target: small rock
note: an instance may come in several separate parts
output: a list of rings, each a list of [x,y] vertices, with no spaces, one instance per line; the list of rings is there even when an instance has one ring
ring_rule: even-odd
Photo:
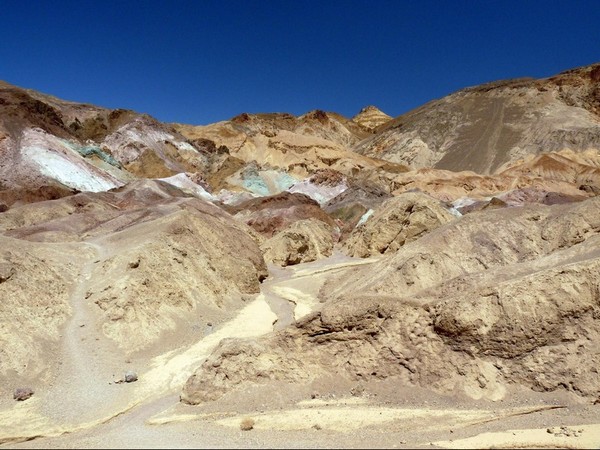
[[[321,425],[317,424],[315,424],[311,427],[316,430],[320,430],[322,429]]]
[[[0,283],[2,283],[8,280],[13,276],[15,275],[15,270],[12,264],[7,262],[1,262],[0,265]]]
[[[241,420],[240,425],[240,429],[243,431],[249,431],[253,429],[255,424],[255,423],[254,419],[248,417]]]
[[[138,380],[138,376],[136,372],[132,371],[127,371],[124,376],[124,380],[127,384],[128,383],[134,382]]]
[[[18,401],[24,401],[30,398],[34,393],[34,391],[30,388],[16,388],[13,394],[13,398]]]

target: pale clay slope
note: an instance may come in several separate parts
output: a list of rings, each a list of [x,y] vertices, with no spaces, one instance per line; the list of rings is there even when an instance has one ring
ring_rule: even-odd
[[[258,293],[258,280],[266,275],[266,268],[257,244],[246,232],[244,226],[236,223],[218,208],[201,200],[181,198],[145,207],[143,199],[130,211],[127,206],[102,208],[102,202],[96,203],[83,195],[79,200],[64,199],[54,201],[52,207],[45,210],[32,205],[12,209],[3,214],[4,233],[14,238],[3,237],[3,281],[0,286],[4,293],[6,313],[11,333],[4,335],[4,351],[11,351],[2,360],[2,374],[7,377],[9,369],[30,377],[42,370],[25,369],[29,357],[36,366],[44,361],[44,341],[56,342],[72,310],[69,304],[69,294],[77,280],[85,258],[95,258],[86,247],[71,241],[78,241],[84,230],[96,245],[113,250],[94,264],[88,275],[91,279],[82,300],[91,305],[95,315],[93,326],[99,329],[127,354],[150,347],[167,331],[175,331],[177,325],[185,318],[209,316],[208,321],[221,319],[242,306],[241,295]],[[16,329],[30,327],[26,346],[18,337]],[[126,192],[107,197],[115,204],[127,199]],[[51,251],[52,257],[41,256]],[[32,276],[39,281],[30,282]]]
[[[138,339],[152,340],[152,334],[147,330],[138,337],[126,335],[115,344],[107,347],[105,327],[100,327],[102,316],[91,301],[85,308],[91,308],[90,313],[82,313],[82,305],[73,304],[72,318],[66,328],[62,328],[63,355],[59,357],[63,368],[59,369],[57,386],[38,386],[34,398],[25,403],[0,404],[0,442],[15,442],[35,436],[50,436],[90,429],[141,404],[179,390],[197,366],[222,339],[260,335],[271,331],[279,318],[272,310],[270,295],[261,294],[235,314],[228,314],[225,320],[213,316],[213,322],[204,333],[196,334],[191,341],[184,333],[185,327],[180,322],[176,339],[166,339],[155,343],[151,351],[128,357],[128,343],[134,346]],[[106,264],[114,264],[115,258],[121,255],[125,247],[137,250],[138,255],[143,248],[135,242],[121,241],[118,234],[91,244],[96,250],[96,254],[84,254],[88,260],[70,302],[81,302],[108,280],[119,280],[119,275],[111,274],[106,270]],[[140,381],[132,386],[133,390],[111,384],[116,370],[132,367],[140,370]],[[291,302],[301,315],[310,312],[318,303],[310,297],[291,295]],[[156,324],[143,320],[152,305],[135,304],[136,328],[140,333],[139,322],[150,328]],[[279,286],[285,293],[294,291],[295,282],[283,280]],[[88,338],[92,347],[88,348],[84,340],[74,346],[70,344],[78,341],[79,335]],[[91,410],[88,405],[102,397],[102,405]],[[135,270],[151,275],[141,262]],[[212,307],[203,300],[202,313],[206,313]],[[81,245],[59,244],[65,246],[69,245],[82,254]],[[110,347],[113,357],[102,353]],[[183,228],[190,227],[185,221],[178,224]],[[53,374],[51,369],[46,371],[46,379]],[[157,227],[155,219],[147,224]],[[127,277],[128,267],[120,277]],[[242,262],[238,255],[236,267]],[[160,308],[160,314],[164,315],[166,310]],[[87,363],[80,358],[88,358]],[[104,363],[96,368],[98,362]],[[71,413],[67,418],[65,411]]]

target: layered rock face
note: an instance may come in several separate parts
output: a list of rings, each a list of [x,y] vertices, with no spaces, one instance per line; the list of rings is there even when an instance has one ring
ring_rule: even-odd
[[[392,120],[392,117],[386,114],[374,106],[370,105],[361,109],[359,113],[352,118],[353,121],[366,128],[370,130],[374,130],[379,127]]]

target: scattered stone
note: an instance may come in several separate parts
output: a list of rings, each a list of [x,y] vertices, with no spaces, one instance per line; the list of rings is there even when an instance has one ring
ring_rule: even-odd
[[[124,380],[127,384],[128,383],[134,382],[138,380],[138,376],[136,372],[132,371],[128,371],[125,373]]]
[[[12,264],[8,262],[0,262],[0,283],[3,283],[7,281],[15,274],[15,270]]]
[[[136,372],[132,371],[129,371],[125,372],[124,377],[120,379],[114,381],[115,384],[128,383],[134,382],[138,380],[138,376]]]
[[[350,394],[353,396],[358,397],[363,395],[365,391],[365,387],[361,384],[359,382],[359,384],[351,389],[350,390]]]
[[[18,401],[24,401],[30,398],[34,393],[34,391],[30,388],[17,388],[16,390],[15,388],[13,395],[13,399],[17,400]]]
[[[566,426],[562,426],[560,427],[553,427],[546,430],[548,434],[554,434],[555,437],[580,437],[583,431],[582,429],[577,430],[570,428]]]
[[[255,424],[255,423],[254,419],[248,417],[241,420],[240,425],[240,429],[243,431],[249,431],[253,429]]]

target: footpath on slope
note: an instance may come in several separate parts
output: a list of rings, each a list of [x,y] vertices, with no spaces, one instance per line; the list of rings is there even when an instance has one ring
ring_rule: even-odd
[[[147,415],[143,413],[145,405],[153,405],[162,398],[174,398],[192,373],[224,338],[256,337],[287,326],[318,307],[316,295],[323,281],[321,275],[355,265],[374,261],[352,259],[338,252],[329,258],[284,269],[271,268],[271,277],[261,285],[261,293],[233,318],[191,346],[171,350],[149,361],[146,367],[130,367],[140,375],[136,383],[115,384],[128,368],[128,361],[121,361],[115,344],[104,336],[96,326],[96,319],[85,296],[94,281],[94,269],[110,256],[110,251],[100,238],[81,243],[90,257],[82,269],[70,297],[72,313],[63,331],[60,367],[58,373],[45,394],[41,389],[29,401],[15,403],[13,407],[0,413],[0,443],[27,441],[36,438],[57,436],[91,428],[108,422],[118,416],[132,414],[142,419],[156,414],[155,406],[150,407]]]

